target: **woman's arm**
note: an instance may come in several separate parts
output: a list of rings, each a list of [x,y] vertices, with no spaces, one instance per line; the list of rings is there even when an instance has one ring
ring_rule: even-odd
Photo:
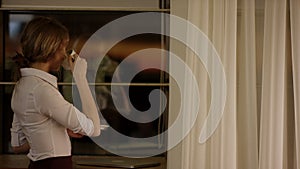
[[[85,76],[86,76],[87,63],[84,59],[78,58],[75,62],[77,68],[74,69],[73,75],[77,85],[79,91],[82,107],[82,111],[79,110],[73,105],[64,99],[60,92],[55,88],[47,84],[41,85],[35,88],[34,92],[35,98],[34,103],[35,101],[36,110],[49,117],[53,119],[57,122],[62,125],[66,128],[71,130],[75,133],[90,136],[100,136],[100,121],[96,104],[92,95]]]
[[[100,125],[100,121],[98,112],[95,101],[91,93],[86,77],[87,65],[86,60],[81,58],[77,56],[75,63],[75,66],[74,64],[71,60],[69,61],[71,66],[70,66],[73,73],[73,76],[77,85],[77,86],[80,96],[82,106],[82,110],[85,115],[91,120],[92,120],[94,126],[94,130],[92,136],[99,136],[101,131]]]
[[[24,153],[29,151],[30,147],[26,139],[25,135],[22,130],[21,125],[17,116],[14,113],[13,117],[12,128],[10,129],[11,133],[11,143],[12,149],[14,153]]]

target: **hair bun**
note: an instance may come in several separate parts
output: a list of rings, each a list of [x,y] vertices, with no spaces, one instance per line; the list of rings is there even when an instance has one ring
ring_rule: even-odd
[[[30,62],[29,61],[24,55],[18,52],[16,52],[16,55],[12,57],[12,60],[21,68],[28,67]]]

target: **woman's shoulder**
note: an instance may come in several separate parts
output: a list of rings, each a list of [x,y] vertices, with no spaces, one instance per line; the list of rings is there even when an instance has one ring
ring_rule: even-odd
[[[27,77],[22,77],[17,83],[15,88],[18,88],[18,91],[22,90],[27,93],[30,93],[34,95],[38,95],[36,94],[42,95],[52,93],[57,91],[56,87],[44,80],[34,76],[25,76]]]

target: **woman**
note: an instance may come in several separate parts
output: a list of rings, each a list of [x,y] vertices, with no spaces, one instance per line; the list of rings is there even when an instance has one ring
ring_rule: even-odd
[[[71,145],[68,133],[75,135],[100,136],[100,122],[97,109],[86,79],[87,62],[78,56],[75,60],[65,54],[69,39],[68,31],[62,24],[55,20],[47,17],[39,17],[30,21],[26,26],[21,37],[21,41],[22,54],[18,54],[15,59],[21,68],[21,78],[17,83],[14,90],[11,102],[11,107],[14,112],[14,116],[11,131],[12,138],[11,142],[14,152],[20,152],[29,151],[28,156],[30,159],[29,169],[52,169],[59,168],[68,169],[72,168],[71,151]],[[82,112],[64,99],[57,89],[57,78],[50,73],[57,72],[66,57],[68,57],[68,61],[81,98],[82,108]]]

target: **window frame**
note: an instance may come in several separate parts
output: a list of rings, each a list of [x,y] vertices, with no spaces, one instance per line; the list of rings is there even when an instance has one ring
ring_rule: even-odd
[[[4,81],[5,58],[5,51],[3,47],[4,47],[5,39],[7,37],[4,37],[5,32],[5,27],[7,27],[8,26],[4,24],[7,22],[8,13],[11,11],[41,11],[41,9],[49,12],[58,10],[67,12],[70,11],[86,11],[84,10],[90,11],[90,9],[67,8],[49,8],[47,7],[39,9],[40,8],[6,8],[0,7],[0,19],[1,17],[0,26],[0,37],[3,37],[1,41],[0,42],[0,55],[1,53],[0,60],[0,70],[0,93],[2,93],[0,99],[1,104],[0,105],[0,111],[2,111],[2,113],[0,113],[0,121],[2,122],[0,126],[0,135],[3,139],[4,137],[4,125],[3,121],[5,120],[3,114],[6,112],[3,112],[4,108],[3,103],[5,95],[4,96],[5,88],[6,86],[10,86],[15,84],[17,82],[13,82],[9,81],[9,82]],[[169,13],[170,10],[165,8],[150,9],[142,8],[136,9],[138,8],[129,8],[124,10],[124,9],[117,8],[103,9],[97,9],[96,11],[100,12],[101,11],[125,11],[140,12],[147,11],[160,12],[164,12]],[[163,82],[163,83],[140,83],[132,84],[131,82],[130,85],[142,86],[146,86],[148,85],[155,86],[159,86],[161,90],[165,87],[169,87],[169,83],[168,83]],[[0,140],[0,154],[4,154],[5,150],[5,140],[1,139]],[[105,83],[97,83],[93,85],[117,85],[119,84]],[[60,86],[68,85],[72,85],[72,83],[68,83],[60,82],[57,84]],[[162,81],[165,81],[164,76],[165,75],[161,75],[160,77]],[[168,39],[163,39],[164,43],[168,44]],[[163,117],[167,120],[168,120],[168,117]],[[123,84],[125,85],[129,85],[129,84]],[[161,3],[162,0],[159,2]],[[168,5],[163,5],[166,6]]]

